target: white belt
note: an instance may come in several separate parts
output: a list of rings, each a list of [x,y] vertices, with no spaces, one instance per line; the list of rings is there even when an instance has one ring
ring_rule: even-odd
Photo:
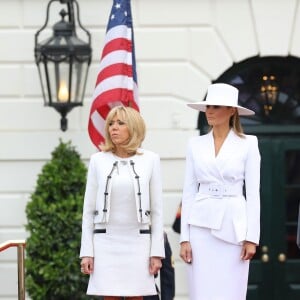
[[[239,196],[243,194],[243,188],[241,184],[231,185],[226,185],[211,183],[210,184],[206,183],[200,183],[198,194],[204,194],[216,197],[230,197]]]

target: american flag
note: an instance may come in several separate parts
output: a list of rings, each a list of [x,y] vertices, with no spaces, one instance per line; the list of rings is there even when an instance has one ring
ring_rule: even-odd
[[[89,135],[94,145],[98,148],[100,144],[104,141],[104,129],[106,117],[112,107],[119,105],[131,106],[139,111],[137,87],[137,80],[134,43],[134,36],[130,0],[113,0],[113,3],[107,27],[104,45],[100,62],[100,67],[93,96],[93,100],[90,112],[88,128]]]

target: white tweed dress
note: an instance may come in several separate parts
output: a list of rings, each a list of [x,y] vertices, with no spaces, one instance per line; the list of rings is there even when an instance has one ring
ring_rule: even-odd
[[[94,234],[94,271],[90,277],[87,294],[92,295],[123,296],[133,296],[152,295],[157,294],[153,275],[149,274],[150,244],[150,234],[140,234],[141,225],[137,222],[136,208],[133,183],[129,171],[129,159],[122,159],[118,164],[118,174],[113,177],[111,196],[111,209],[109,221],[106,227],[106,233],[100,233]]]

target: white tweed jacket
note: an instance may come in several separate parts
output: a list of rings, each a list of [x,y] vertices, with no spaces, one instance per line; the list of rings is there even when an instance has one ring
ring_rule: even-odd
[[[141,226],[147,225],[151,226],[151,243],[150,256],[164,257],[163,217],[162,198],[162,190],[160,160],[158,155],[148,150],[142,149],[138,149],[138,154],[133,156],[128,167],[134,184],[135,199],[136,205],[136,217]],[[117,158],[110,152],[99,152],[92,155],[90,161],[89,165],[83,209],[82,224],[82,233],[80,257],[89,256],[94,257],[93,236],[93,231],[96,225],[104,226],[109,222],[110,210],[111,180],[117,171]]]

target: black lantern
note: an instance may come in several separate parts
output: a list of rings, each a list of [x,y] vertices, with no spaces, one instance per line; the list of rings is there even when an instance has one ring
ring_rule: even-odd
[[[81,24],[79,17],[79,6],[76,0],[51,0],[48,4],[45,24],[39,29],[35,35],[35,60],[38,67],[44,101],[46,106],[50,106],[56,109],[61,115],[61,130],[65,131],[67,128],[67,120],[66,116],[74,107],[83,105],[84,94],[86,85],[88,70],[91,60],[91,35]],[[60,13],[62,19],[53,26],[53,35],[49,38],[41,42],[38,41],[39,35],[48,25],[50,5],[54,2],[60,2],[68,10],[62,9]],[[87,37],[87,42],[83,41],[82,39],[78,38],[75,27],[77,23],[83,32]]]

